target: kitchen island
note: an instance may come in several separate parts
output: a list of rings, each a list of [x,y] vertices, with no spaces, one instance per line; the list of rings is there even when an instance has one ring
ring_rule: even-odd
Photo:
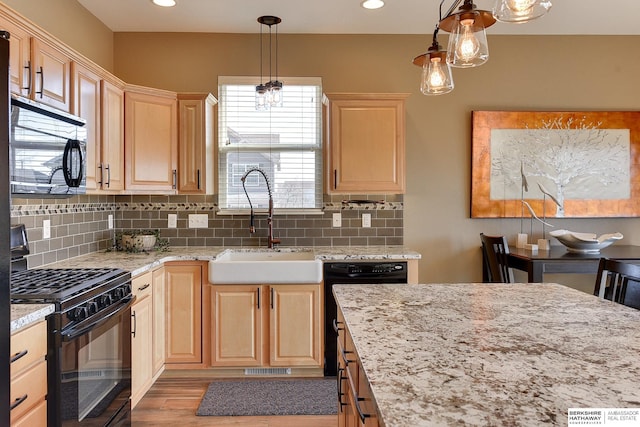
[[[422,284],[417,285],[335,285],[333,290],[344,320],[348,341],[352,342],[360,367],[360,383],[368,383],[379,426],[388,427],[463,425],[567,425],[568,408],[640,408],[640,358],[640,311],[604,300],[558,284]]]

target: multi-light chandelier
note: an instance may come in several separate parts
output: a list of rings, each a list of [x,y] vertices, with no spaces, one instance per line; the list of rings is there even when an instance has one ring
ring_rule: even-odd
[[[282,106],[283,101],[282,94],[283,83],[278,80],[278,61],[277,57],[278,51],[278,42],[277,25],[282,22],[281,18],[274,16],[261,16],[256,20],[261,24],[260,29],[260,84],[256,86],[255,99],[255,105],[257,110],[267,110],[273,107]],[[268,56],[269,66],[269,81],[263,84],[263,26],[269,26],[269,52]],[[272,26],[276,25],[275,36],[275,47],[272,43]],[[275,74],[272,74],[272,55],[275,51]]]
[[[425,53],[414,58],[413,63],[423,68],[420,88],[422,93],[426,95],[438,95],[451,92],[454,88],[451,67],[465,68],[476,67],[485,63],[489,57],[488,45],[485,29],[492,25],[497,21],[509,23],[524,23],[542,16],[551,8],[552,4],[551,0],[497,0],[492,12],[477,9],[472,0],[467,0],[455,11],[463,0],[454,0],[446,14],[442,15],[442,6],[446,0],[442,0],[440,4],[440,20],[435,29],[432,44]],[[451,33],[447,50],[443,50],[437,39],[437,34],[440,29]]]

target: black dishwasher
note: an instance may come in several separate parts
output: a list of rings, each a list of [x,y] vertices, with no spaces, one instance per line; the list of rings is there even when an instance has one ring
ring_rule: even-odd
[[[325,355],[324,376],[337,376],[337,333],[334,327],[334,322],[337,316],[337,306],[332,291],[332,285],[337,284],[370,284],[393,283],[407,283],[407,261],[402,262],[329,262],[324,264],[323,272],[325,299]]]

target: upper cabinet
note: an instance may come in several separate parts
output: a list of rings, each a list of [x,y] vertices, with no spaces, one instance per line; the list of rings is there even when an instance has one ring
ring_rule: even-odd
[[[405,100],[409,94],[374,94],[335,93],[326,95],[329,100],[328,113],[328,138],[325,142],[327,152],[326,187],[328,193],[339,194],[355,193],[362,194],[401,194],[405,192]]]
[[[0,21],[0,27],[10,32],[10,86],[11,92],[65,111],[71,111],[71,58],[64,46],[31,33],[26,27],[3,16]]]
[[[130,85],[125,88],[125,187],[127,191],[136,192],[174,194],[177,187],[177,101],[176,93]]]
[[[97,173],[99,177],[98,188],[104,192],[121,192],[125,188],[124,148],[125,144],[124,127],[124,84],[112,77],[111,79],[102,79],[101,84],[101,135],[99,151],[94,160]]]
[[[178,192],[182,194],[214,194],[215,170],[214,125],[214,108],[217,102],[216,98],[210,94],[178,94],[178,176]]]

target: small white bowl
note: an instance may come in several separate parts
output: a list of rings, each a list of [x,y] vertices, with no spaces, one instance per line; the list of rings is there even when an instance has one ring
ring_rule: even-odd
[[[623,235],[619,233],[604,234],[598,237],[592,233],[582,233],[565,230],[554,230],[549,233],[566,247],[569,252],[586,253],[599,253],[601,249],[608,247],[616,241],[622,239]]]

